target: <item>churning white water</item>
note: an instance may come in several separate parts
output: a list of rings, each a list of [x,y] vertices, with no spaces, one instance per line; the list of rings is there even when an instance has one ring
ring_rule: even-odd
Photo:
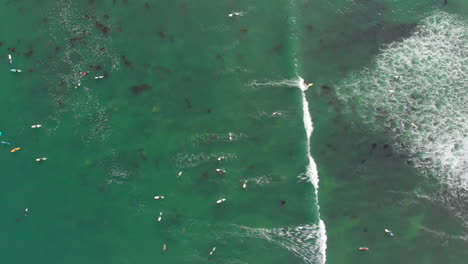
[[[384,133],[393,139],[392,145],[395,151],[406,154],[417,169],[429,177],[434,177],[441,191],[431,196],[447,205],[463,212],[460,216],[467,224],[468,172],[468,24],[461,19],[445,12],[439,11],[423,20],[410,37],[399,42],[392,43],[384,48],[376,58],[372,68],[363,70],[349,77],[338,89],[338,95],[345,105],[355,108],[362,121],[380,133]]]

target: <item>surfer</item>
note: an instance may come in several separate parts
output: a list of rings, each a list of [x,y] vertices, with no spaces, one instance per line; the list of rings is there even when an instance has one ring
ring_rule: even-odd
[[[244,180],[242,185],[242,189],[245,190],[247,187],[247,180]]]
[[[39,162],[47,160],[47,158],[45,157],[41,157],[43,158],[37,158],[36,161]]]
[[[8,54],[8,59],[10,64],[12,64],[12,58],[11,54]]]
[[[229,138],[228,136],[229,141],[232,141],[233,139],[233,135],[230,131],[229,133]]]
[[[12,152],[12,153],[17,151],[21,149],[20,147],[15,147],[17,148],[13,148],[10,152]]]
[[[24,212],[24,216],[28,216],[29,215],[28,212],[29,214],[29,209],[27,208],[25,208]]]
[[[385,229],[384,230],[387,235],[388,235],[393,237],[394,235],[391,230]]]
[[[165,199],[165,196],[157,195],[159,196],[154,196],[154,199],[157,200],[161,199]]]
[[[182,176],[183,172],[181,171],[178,172],[178,177]]]
[[[0,143],[6,145],[11,145],[11,143],[5,141],[1,141]]]
[[[222,198],[218,200],[215,202],[218,204],[220,204],[226,201],[226,198]]]
[[[162,217],[163,213],[161,211],[157,220],[158,220],[159,223],[162,219]]]
[[[10,69],[11,72],[16,72],[18,73],[23,72],[19,69]]]
[[[98,79],[102,79],[105,77],[102,75],[100,76],[96,76],[93,78]]]
[[[209,254],[210,256],[214,254],[213,253],[216,251],[216,247],[213,247],[210,252]]]
[[[31,128],[39,128],[43,125],[37,124],[36,125],[32,125]]]
[[[164,243],[162,249],[163,252],[166,252],[167,251],[167,247],[166,243]]]
[[[274,117],[280,116],[283,114],[280,112],[273,112],[272,115]]]
[[[227,172],[223,169],[221,169],[217,168],[216,171],[218,174],[223,175]]]
[[[221,156],[216,159],[219,161],[223,160],[226,158],[223,156]]]
[[[233,12],[228,14],[229,17],[237,16],[241,16],[244,14],[241,12]]]
[[[369,251],[369,248],[367,247],[359,247],[358,250],[361,251]]]

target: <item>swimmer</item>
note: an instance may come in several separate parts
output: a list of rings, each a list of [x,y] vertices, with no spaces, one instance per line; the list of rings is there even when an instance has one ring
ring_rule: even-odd
[[[10,64],[12,64],[12,58],[11,54],[8,54],[8,59]]]
[[[16,72],[18,73],[23,72],[19,69],[10,69],[11,72]]]
[[[105,77],[102,75],[100,76],[96,76],[93,78],[98,79],[102,79]]]
[[[245,180],[242,185],[242,189],[244,189],[244,191],[247,187],[247,180]]]
[[[1,141],[0,143],[6,145],[11,145],[11,143],[5,141]]]
[[[154,196],[154,199],[157,200],[161,199],[165,199],[165,196]]]
[[[213,247],[210,252],[209,254],[210,256],[214,254],[213,253],[216,251],[216,247]]]
[[[221,169],[217,168],[216,171],[217,172],[219,173],[217,174],[223,175],[227,172],[223,169]]]
[[[232,134],[233,133],[229,132],[229,138],[228,136],[229,141],[232,141]]]
[[[28,208],[25,208],[24,212],[25,212],[24,216],[28,216],[29,210]]]
[[[218,204],[220,204],[226,201],[226,198],[222,198],[218,200],[215,202]]]
[[[13,148],[10,152],[12,152],[12,153],[17,151],[21,149],[20,147],[15,147],[17,148]]]
[[[414,129],[418,129],[418,126],[413,123],[411,123],[411,125]]]
[[[39,128],[43,126],[39,124],[38,124],[34,125],[32,125],[31,128]]]
[[[43,158],[37,158],[36,161],[39,162],[47,160],[47,158],[45,157],[41,157]]]
[[[369,251],[369,248],[365,247],[359,247],[359,249],[357,250],[362,251]]]
[[[162,249],[163,252],[166,252],[167,251],[167,247],[166,243],[164,243]]]
[[[277,117],[275,116],[280,116],[283,114],[280,112],[274,112],[273,111],[272,116]]]
[[[226,158],[223,156],[221,156],[216,159],[219,161],[223,160]]]
[[[394,235],[391,230],[385,229],[384,228],[385,233],[390,236],[394,236]]]
[[[163,214],[161,211],[158,218],[158,222],[160,222],[162,220],[162,216]]]
[[[178,177],[182,176],[182,173],[184,172],[180,171],[178,173]]]

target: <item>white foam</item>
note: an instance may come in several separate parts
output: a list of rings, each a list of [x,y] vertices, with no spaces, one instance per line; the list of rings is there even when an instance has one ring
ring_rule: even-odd
[[[55,1],[50,11],[51,15],[47,35],[61,48],[53,60],[42,61],[49,73],[44,75],[50,83],[49,88],[49,95],[64,106],[57,109],[56,119],[64,113],[71,111],[74,115],[76,130],[83,127],[81,122],[86,122],[86,127],[90,127],[89,136],[83,139],[88,142],[95,139],[104,140],[109,134],[107,109],[100,102],[98,96],[86,86],[89,78],[80,73],[90,65],[101,65],[109,72],[117,69],[120,63],[120,59],[112,46],[112,39],[101,34],[93,31],[95,22],[93,19],[86,18],[75,2],[70,0]],[[90,16],[101,17],[95,9]],[[70,89],[78,86],[83,89]],[[77,41],[71,41],[72,37]],[[61,88],[57,89],[58,84]]]
[[[374,128],[376,133],[385,133],[393,138],[393,150],[408,155],[415,167],[430,178],[436,177],[440,192],[429,194],[433,198],[458,209],[464,215],[468,214],[463,202],[468,198],[468,62],[468,24],[454,15],[438,11],[422,21],[411,36],[399,42],[392,43],[384,48],[376,58],[373,66],[349,77],[338,89],[338,95],[345,105],[355,109],[363,122]]]
[[[255,80],[249,83],[248,82],[248,86],[253,88],[262,87],[279,87],[277,86],[284,87],[299,87],[302,91],[301,83],[299,82],[303,82],[302,78],[299,78],[299,80],[289,80],[271,81],[267,81],[263,82],[261,81]]]
[[[200,152],[198,153],[178,153],[176,156],[176,166],[179,168],[192,168],[211,161],[216,161],[220,156],[224,156],[223,161],[224,162],[237,159],[237,158],[236,154],[232,153],[218,152],[220,153],[208,153]]]
[[[197,134],[191,137],[191,141],[195,144],[207,144],[219,142],[231,142],[240,140],[244,138],[247,138],[247,135],[241,132],[237,133],[231,132],[219,134],[213,133],[205,133]]]

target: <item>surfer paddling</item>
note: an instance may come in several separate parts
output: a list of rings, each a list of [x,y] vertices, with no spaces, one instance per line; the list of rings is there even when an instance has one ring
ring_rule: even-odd
[[[218,168],[217,167],[216,172],[221,175],[225,175],[226,171],[223,169]]]
[[[367,247],[359,247],[358,250],[361,251],[369,251],[369,248]]]
[[[41,157],[43,158],[38,158],[34,159],[38,162],[41,162],[47,160],[47,158],[45,157]]]
[[[388,235],[393,237],[394,235],[391,230],[387,229],[384,229],[386,235]]]
[[[209,254],[210,256],[213,255],[216,250],[216,247],[213,247],[210,252]]]
[[[155,201],[156,200],[165,199],[165,196],[159,195],[158,196],[154,196]]]
[[[161,211],[159,215],[159,216],[157,220],[159,221],[157,222],[161,222],[163,213]]]
[[[229,13],[228,16],[231,17],[237,16],[241,16],[244,14],[241,12],[231,12],[233,13]]]
[[[12,58],[11,54],[8,54],[9,65],[10,64],[12,64]]]
[[[17,148],[13,148],[12,150],[9,151],[12,153],[16,152],[22,148],[19,147],[15,147]]]
[[[32,125],[31,128],[39,128],[43,126],[39,124],[34,124],[36,125]]]
[[[222,198],[218,200],[215,202],[218,204],[224,203],[226,200],[226,198]]]
[[[244,180],[242,186],[242,188],[244,191],[247,187],[247,182],[249,181],[245,180]]]
[[[27,208],[25,208],[24,212],[24,216],[28,216],[29,214],[29,209]]]
[[[181,171],[179,171],[177,175],[178,175],[178,177],[182,176],[183,172]]]

